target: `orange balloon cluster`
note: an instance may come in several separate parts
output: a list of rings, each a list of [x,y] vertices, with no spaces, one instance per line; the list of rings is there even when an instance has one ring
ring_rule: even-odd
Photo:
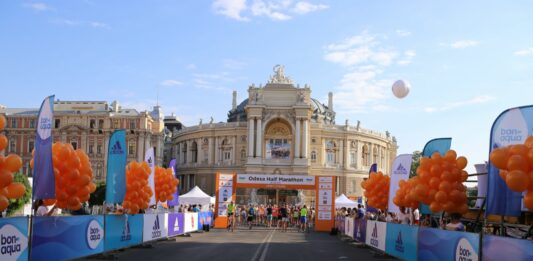
[[[367,204],[371,207],[384,210],[387,208],[390,182],[390,176],[385,175],[381,172],[372,172],[367,180],[361,183],[362,188],[365,189],[364,195],[368,200]]]
[[[171,168],[166,169],[161,167],[156,167],[155,172],[155,183],[156,201],[162,202],[173,199],[173,194],[177,191],[178,179],[174,176]]]
[[[88,201],[91,195],[96,189],[96,185],[92,182],[93,176],[93,172],[89,158],[83,150],[79,149],[75,150],[70,143],[55,142],[52,147],[52,155],[55,178],[55,188],[56,198],[43,200],[45,205],[51,205],[55,204],[58,208],[74,210],[79,210],[84,202]],[[33,168],[33,158],[29,165]]]
[[[500,176],[511,190],[517,192],[522,192],[527,191],[527,192],[523,200],[524,204],[528,209],[533,210],[533,136],[529,136],[526,140],[524,144],[518,144],[494,149],[490,155],[490,162],[500,170]]]
[[[13,182],[13,176],[22,166],[22,161],[19,155],[11,154],[6,157],[0,155],[0,211],[4,210],[8,207],[9,203],[9,199],[16,199],[22,197],[26,191],[26,187],[21,183],[17,182]],[[7,146],[8,141],[5,135],[0,134],[0,151],[4,150]],[[3,130],[5,128],[6,120],[4,116],[0,114],[0,130]]]
[[[417,175],[407,181],[400,181],[399,185],[399,189],[396,193],[394,203],[399,206],[414,208],[421,202],[430,206],[431,211],[438,212],[443,210],[450,213],[458,213],[465,214],[468,210],[466,188],[462,183],[467,180],[468,174],[464,169],[467,164],[467,160],[464,156],[458,157],[454,150],[449,150],[443,158],[437,151],[430,158],[426,157],[421,158],[420,165],[416,171]]]
[[[131,161],[126,167],[126,193],[123,204],[123,208],[127,210],[131,214],[135,214],[139,213],[139,210],[148,208],[150,199],[153,194],[152,190],[149,185],[148,182],[149,175],[151,174],[151,170],[146,162],[139,163],[135,161]]]

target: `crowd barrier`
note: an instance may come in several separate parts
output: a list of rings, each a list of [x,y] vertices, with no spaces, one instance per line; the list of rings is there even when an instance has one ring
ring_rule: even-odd
[[[481,252],[484,260],[493,261],[505,260],[512,256],[514,260],[533,260],[533,241],[488,235],[482,235],[466,232],[450,231],[439,229],[405,225],[345,217],[336,217],[336,227],[341,234],[368,246],[400,259],[409,261],[422,260],[451,260],[470,261],[481,260]]]
[[[29,240],[30,230],[30,221],[29,217],[0,218],[0,260],[29,260],[30,256],[32,260],[62,260],[79,258],[137,245],[147,242],[176,236],[202,229],[204,224],[212,225],[212,212],[201,212],[199,213],[170,213],[126,215],[100,215],[33,217],[33,226],[31,234],[31,241]]]

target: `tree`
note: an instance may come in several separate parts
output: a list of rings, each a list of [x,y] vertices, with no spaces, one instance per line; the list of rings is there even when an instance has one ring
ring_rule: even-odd
[[[30,202],[31,198],[31,187],[27,177],[25,174],[19,172],[14,175],[14,179],[13,182],[19,182],[23,184],[26,188],[25,194],[20,198],[18,199],[11,199],[9,200],[9,204],[7,210],[7,214],[8,216],[12,215],[24,207],[24,205]]]
[[[104,182],[100,182],[96,184],[96,188],[95,192],[90,195],[89,204],[90,206],[97,205],[103,205],[103,203],[105,199],[106,188],[106,184]]]
[[[422,155],[421,151],[414,151],[413,154],[411,167],[410,172],[409,178],[416,176],[416,171],[420,164],[420,160],[422,156]]]

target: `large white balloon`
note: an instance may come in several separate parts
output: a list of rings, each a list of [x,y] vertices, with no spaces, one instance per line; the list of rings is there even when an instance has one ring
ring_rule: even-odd
[[[410,90],[410,84],[407,82],[403,80],[397,80],[392,86],[392,91],[394,95],[398,98],[403,98],[407,96]]]

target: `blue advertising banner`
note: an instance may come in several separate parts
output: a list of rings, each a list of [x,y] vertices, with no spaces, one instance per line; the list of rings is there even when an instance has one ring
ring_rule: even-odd
[[[105,215],[105,222],[106,223],[105,230],[105,251],[123,248],[134,245],[141,244],[143,241],[143,215],[138,214],[136,215]]]
[[[14,217],[12,218],[0,218],[0,260],[28,260],[28,217]]]
[[[404,225],[391,223],[387,223],[386,246],[386,253],[401,259],[411,261],[411,260],[416,261],[417,257],[418,227],[414,226]]]
[[[121,204],[123,202],[126,191],[126,181],[125,170],[127,158],[126,153],[126,137],[125,130],[121,129],[122,130],[115,130],[112,134],[109,140],[108,148],[107,167],[106,186],[105,203],[117,203]]]
[[[533,260],[533,241],[502,237],[485,235],[483,238],[483,260],[490,261],[510,260],[519,261]]]
[[[532,134],[533,128],[533,106],[527,106],[525,107],[511,108],[501,113],[496,119],[492,126],[490,140],[489,156],[491,151],[496,148],[516,144],[523,144],[528,136]],[[507,186],[504,181],[499,175],[499,170],[489,161],[488,171],[487,208],[486,215],[493,214],[511,216],[521,216],[521,211],[522,193],[511,191]]]
[[[104,220],[103,216],[84,215],[86,216],[41,217],[33,217],[33,227],[31,260],[61,260],[72,259],[102,253],[104,250]]]
[[[184,234],[184,214],[182,213],[168,213],[168,236],[170,237]]]
[[[173,199],[169,201],[167,201],[168,206],[170,207],[179,205],[179,183],[178,183],[176,191],[173,195]],[[169,164],[169,169],[170,167],[172,171],[172,175],[175,176],[176,159],[172,159]]]
[[[354,222],[354,237],[353,237],[356,241],[364,243],[366,240],[366,227],[367,223],[366,219],[356,218]]]
[[[202,225],[204,224],[208,224],[210,227],[212,224],[212,212],[204,211],[206,212],[199,212],[198,215],[198,225],[199,229],[202,229]]]
[[[479,235],[471,233],[452,231],[421,227],[419,230],[418,241],[418,260],[422,260],[426,261],[433,260],[459,260],[472,261],[479,260]]]
[[[450,138],[437,138],[431,140],[427,142],[423,149],[422,154],[423,157],[431,157],[431,156],[434,152],[438,152],[442,155],[445,155],[447,152],[451,147],[451,143],[452,139]],[[421,214],[430,214],[432,213],[428,205],[421,203],[420,204],[420,210]]]
[[[52,129],[54,110],[54,97],[53,95],[46,98],[43,102],[40,109],[38,117],[36,133],[34,162],[33,175],[33,192],[32,196],[34,200],[41,199],[48,199],[55,198],[55,178],[52,157],[52,146],[53,140]]]

